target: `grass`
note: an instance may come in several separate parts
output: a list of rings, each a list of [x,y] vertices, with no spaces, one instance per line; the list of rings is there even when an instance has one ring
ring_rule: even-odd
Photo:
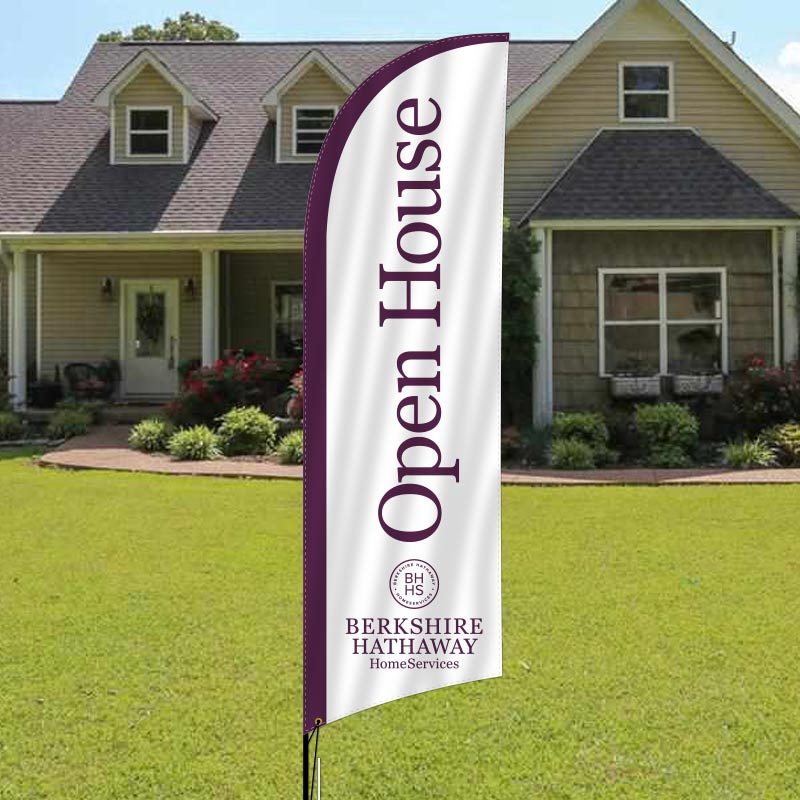
[[[800,487],[505,489],[504,496],[505,677],[399,701],[334,723],[320,736],[325,796],[332,798],[571,798],[786,798],[800,796],[800,534],[796,520]],[[253,482],[40,470],[21,457],[0,464],[0,799],[288,798],[299,794],[301,486],[286,482]]]

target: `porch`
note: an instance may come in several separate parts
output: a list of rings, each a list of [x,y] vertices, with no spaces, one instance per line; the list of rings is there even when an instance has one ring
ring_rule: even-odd
[[[123,235],[88,244],[48,241],[1,243],[0,301],[0,364],[7,367],[10,394],[17,409],[29,408],[39,386],[59,383],[69,392],[68,365],[85,364],[87,376],[100,364],[118,365],[119,379],[113,397],[120,411],[169,399],[177,390],[181,373],[192,365],[213,363],[226,349],[244,349],[299,364],[302,358],[302,237],[285,235],[278,239],[251,237],[246,245],[224,242],[228,247],[191,247],[189,242],[154,237],[131,244]]]

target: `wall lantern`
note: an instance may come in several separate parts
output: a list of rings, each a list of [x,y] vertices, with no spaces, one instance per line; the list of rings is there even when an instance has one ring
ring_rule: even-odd
[[[188,299],[193,300],[197,297],[197,285],[194,278],[190,277],[191,278],[186,279],[183,285],[184,293]]]
[[[102,278],[101,283],[101,296],[107,300],[113,300],[114,294],[114,282],[113,278],[107,276]]]

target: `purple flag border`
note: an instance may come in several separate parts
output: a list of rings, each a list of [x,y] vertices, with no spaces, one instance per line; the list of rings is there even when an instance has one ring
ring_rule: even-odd
[[[476,34],[452,37],[428,43],[403,54],[375,72],[356,88],[343,105],[333,122],[323,143],[311,179],[305,226],[303,272],[304,296],[304,394],[303,563],[304,638],[303,645],[304,685],[303,715],[304,734],[326,723],[326,496],[326,364],[327,226],[330,197],[339,161],[349,136],[361,115],[377,94],[397,77],[415,65],[444,52],[476,44],[509,42],[509,34]]]

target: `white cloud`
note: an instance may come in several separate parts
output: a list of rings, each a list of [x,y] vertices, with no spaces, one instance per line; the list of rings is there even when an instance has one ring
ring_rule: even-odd
[[[779,58],[779,62],[781,66],[786,68],[795,67],[800,67],[800,41],[787,43],[781,52]]]
[[[793,70],[780,67],[770,66],[760,66],[756,69],[762,77],[769,83],[776,92],[800,113],[800,70]]]

